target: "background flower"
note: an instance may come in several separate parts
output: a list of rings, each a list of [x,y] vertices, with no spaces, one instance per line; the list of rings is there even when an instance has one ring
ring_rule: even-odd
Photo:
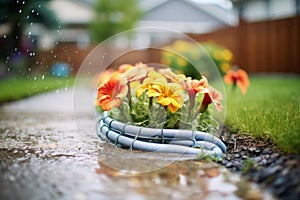
[[[242,93],[242,94],[246,94],[248,88],[250,84],[247,72],[245,70],[241,69],[231,69],[233,70],[229,70],[224,77],[224,82],[227,84],[233,84],[234,86],[237,85],[240,89]]]

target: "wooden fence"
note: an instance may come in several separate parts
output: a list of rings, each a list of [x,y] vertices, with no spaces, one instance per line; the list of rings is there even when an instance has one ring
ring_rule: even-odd
[[[251,73],[266,72],[300,73],[300,16],[291,18],[253,23],[241,22],[239,26],[220,30],[210,33],[198,35],[188,35],[199,42],[211,40],[215,41],[216,43],[224,46],[232,51],[234,55],[234,63]],[[65,43],[56,46],[55,50],[44,52],[40,52],[37,58],[40,68],[43,66],[49,66],[56,60],[67,62],[72,66],[74,74],[76,73],[82,62],[90,51],[92,50],[92,47],[82,50],[78,49],[75,44],[69,43]],[[142,61],[146,63],[151,62],[160,62],[160,55],[158,50],[148,49],[149,50],[130,52],[122,56],[113,63],[116,65],[124,63],[134,63],[138,61]]]
[[[234,55],[234,63],[252,73],[261,72],[277,72],[300,73],[300,16],[284,19],[260,22],[253,23],[241,22],[239,26],[216,31],[217,32],[199,35],[189,35],[194,39],[200,42],[202,41],[213,40],[217,43],[226,47],[232,51]]]

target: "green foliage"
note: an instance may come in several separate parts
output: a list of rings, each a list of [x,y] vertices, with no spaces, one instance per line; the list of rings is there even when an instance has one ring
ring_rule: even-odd
[[[95,5],[95,16],[94,20],[90,24],[91,35],[93,42],[97,43],[102,41],[114,35],[126,30],[134,28],[136,21],[141,17],[142,13],[141,9],[139,8],[139,4],[138,0],[125,0],[127,1],[121,0],[98,0]]]
[[[247,174],[250,170],[256,167],[254,161],[250,158],[247,159],[243,161],[243,166],[242,170],[241,170],[243,174]]]
[[[16,78],[5,79],[1,79],[0,82],[0,103],[4,103],[6,102],[18,100],[27,97],[38,94],[55,89],[65,87],[71,86],[74,82],[74,78],[63,78],[45,77],[41,78],[30,77],[32,78],[14,77]]]
[[[286,153],[300,153],[300,108],[299,104],[300,100],[299,91],[300,79],[299,77],[271,76],[264,75],[263,77],[259,76],[250,78],[251,84],[247,93],[244,97],[240,93],[232,88],[227,87],[227,103],[226,124],[231,125],[236,128],[240,129],[240,132],[251,134],[259,139],[274,141],[273,142]]]

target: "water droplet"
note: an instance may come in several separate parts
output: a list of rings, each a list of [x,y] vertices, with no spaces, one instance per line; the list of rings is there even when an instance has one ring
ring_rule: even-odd
[[[22,13],[22,10],[20,8],[19,13]]]
[[[39,64],[39,61],[36,61],[36,64]]]
[[[29,19],[30,18],[29,14],[27,17],[26,15],[26,19]]]
[[[31,35],[33,33],[29,32],[28,31],[28,35]]]
[[[59,93],[59,89],[58,90],[57,88],[56,93]]]
[[[28,71],[30,72],[32,70],[29,66]]]
[[[41,8],[41,5],[39,3],[38,7]]]
[[[36,78],[38,77],[34,77],[34,80],[38,79]]]
[[[7,36],[5,35],[3,35],[4,40]]]
[[[8,73],[10,70],[9,66],[7,69]]]
[[[44,73],[41,78],[43,81],[45,77]]]
[[[63,88],[67,91],[68,89],[68,87]]]
[[[25,1],[23,1],[22,4],[25,4]]]
[[[35,11],[33,8],[31,12],[34,13]]]

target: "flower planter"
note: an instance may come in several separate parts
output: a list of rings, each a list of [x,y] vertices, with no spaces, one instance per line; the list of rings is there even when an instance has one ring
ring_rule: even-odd
[[[102,139],[113,143],[118,146],[132,149],[149,151],[156,152],[167,153],[190,154],[218,157],[219,159],[226,151],[226,147],[224,143],[218,138],[208,133],[198,131],[178,129],[162,129],[141,127],[122,123],[111,118],[108,114],[108,112],[104,112],[100,118],[97,123],[97,132],[98,136]]]

